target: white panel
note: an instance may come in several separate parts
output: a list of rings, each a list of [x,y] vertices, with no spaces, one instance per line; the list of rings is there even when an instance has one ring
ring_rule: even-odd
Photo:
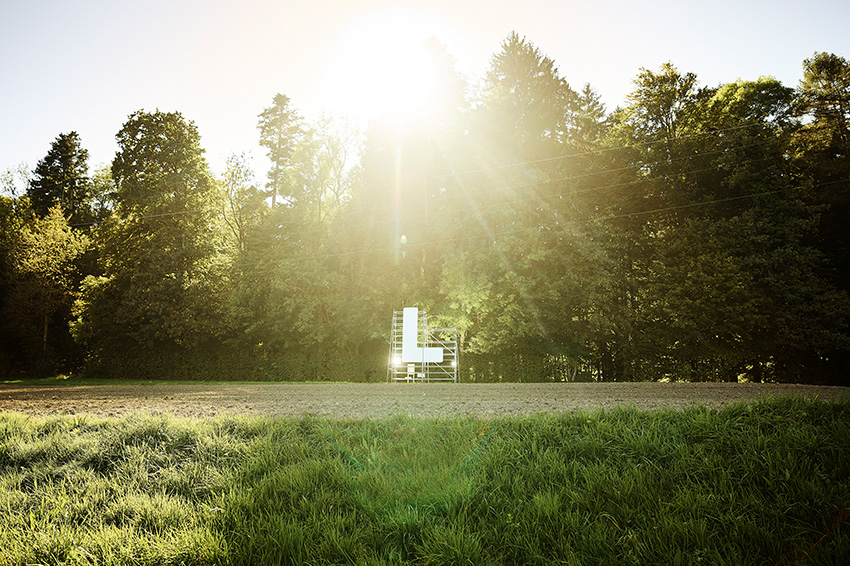
[[[417,342],[418,330],[418,308],[414,307],[408,307],[403,309],[402,334],[402,362],[411,362],[418,361],[421,354],[417,355],[418,346]]]
[[[402,332],[402,362],[442,363],[443,359],[443,349],[439,347],[418,348],[418,336],[419,332],[418,323],[419,318],[417,307],[407,307],[403,309]]]

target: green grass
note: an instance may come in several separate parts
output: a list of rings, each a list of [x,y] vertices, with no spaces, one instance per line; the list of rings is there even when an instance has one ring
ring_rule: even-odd
[[[648,412],[633,409],[489,420],[476,418],[416,419],[401,416],[377,420],[281,419],[224,417],[200,420],[141,415],[112,419],[72,416],[36,418],[0,413],[0,564],[602,564],[842,564],[850,551],[850,400],[837,403],[795,399],[775,399],[714,410],[701,407]]]

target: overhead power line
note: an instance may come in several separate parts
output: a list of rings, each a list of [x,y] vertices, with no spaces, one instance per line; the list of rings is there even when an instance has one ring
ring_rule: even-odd
[[[460,243],[466,241],[489,239],[544,230],[562,229],[567,225],[577,225],[611,221],[616,219],[642,216],[687,209],[780,194],[795,191],[798,187],[787,188],[731,197],[711,199],[694,203],[663,207],[647,210],[623,213],[578,220],[571,219],[553,224],[539,224],[532,226],[472,235],[466,235],[421,242],[409,242],[403,245],[405,249],[419,248]],[[319,253],[300,258],[289,258],[297,262],[304,259],[317,260],[394,252],[398,249],[394,246],[378,246],[345,251]],[[281,262],[274,265],[268,265],[269,262],[262,260],[240,263],[238,267],[252,269],[255,274],[267,274],[278,270],[283,262],[283,257]],[[846,183],[845,179],[815,184],[812,188],[819,188],[835,184]],[[263,269],[253,269],[261,265]],[[162,275],[169,273],[163,270]]]
[[[715,135],[754,127],[760,124],[748,124],[718,129],[706,132],[700,132],[674,137],[665,137],[638,143],[597,149],[532,160],[527,160],[463,170],[424,176],[416,181],[423,182],[454,178],[462,176],[520,167],[524,167],[596,155],[657,144],[674,142],[702,136]],[[362,190],[396,186],[394,180],[381,183],[375,183],[362,186]]]
[[[497,171],[595,155],[663,143],[668,143],[702,136],[713,135],[750,128],[760,124],[747,124],[713,130],[706,132],[697,132],[675,137],[665,137],[638,143],[597,149],[533,160],[529,160],[425,176],[416,179],[415,183],[426,183],[430,181],[449,179],[458,179],[469,175]],[[631,165],[615,169],[606,169],[558,178],[532,181],[507,188],[511,189],[578,179],[592,176],[610,174],[653,165],[660,165],[661,161],[651,162]],[[673,162],[721,153],[730,148],[681,156],[667,161]],[[384,183],[375,183],[358,186],[358,190],[364,192],[379,188],[392,187],[396,185],[396,180]],[[200,212],[200,209],[176,212],[141,215],[135,218],[145,219],[163,216],[183,215]],[[766,141],[733,148],[739,150],[759,146],[770,142]],[[94,226],[95,222],[71,224],[75,227]],[[414,206],[425,203],[421,202],[408,202],[405,206]],[[388,209],[394,205],[383,205]]]
[[[443,238],[420,242],[408,242],[403,245],[406,250],[460,243],[466,241],[497,238],[503,236],[563,228],[567,225],[578,225],[609,221],[617,219],[649,215],[688,209],[781,194],[795,191],[799,187],[789,187],[780,189],[730,197],[718,198],[692,203],[657,208],[649,210],[631,212],[578,220],[570,219],[560,222],[548,224],[540,224],[518,228],[471,235],[467,234],[448,238]],[[393,252],[398,249],[394,246],[380,246],[353,250],[315,254],[310,255],[307,259],[316,260]],[[267,263],[263,261],[239,264],[243,267],[254,267]],[[818,184],[813,187],[817,188],[847,181],[832,181]],[[267,271],[273,271],[277,267],[269,267]]]

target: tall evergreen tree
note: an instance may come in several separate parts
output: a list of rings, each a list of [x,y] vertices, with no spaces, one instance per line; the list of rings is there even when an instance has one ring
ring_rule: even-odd
[[[273,165],[268,173],[268,187],[270,192],[272,209],[276,207],[278,195],[287,196],[285,182],[287,171],[291,166],[291,158],[303,133],[303,121],[300,115],[291,107],[289,97],[279,93],[274,97],[272,106],[263,110],[259,116],[258,127],[260,134],[260,145],[267,149],[267,155]]]
[[[469,146],[463,134],[467,126],[468,107],[465,82],[455,67],[455,62],[439,42],[431,41],[426,45],[432,61],[433,69],[431,91],[435,97],[420,116],[401,127],[391,119],[380,118],[372,122],[366,132],[362,163],[362,184],[353,191],[351,201],[344,207],[343,229],[346,236],[344,249],[350,254],[346,260],[360,293],[369,296],[382,307],[364,312],[362,326],[370,328],[372,332],[385,332],[386,321],[393,309],[406,305],[431,306],[439,295],[439,280],[443,254],[453,233],[456,209],[462,205],[452,187],[452,173],[471,167]]]
[[[603,134],[607,125],[605,105],[602,103],[600,95],[589,84],[585,85],[577,97],[574,118],[574,126],[575,132],[572,139],[587,144],[591,144],[597,141]]]
[[[38,216],[44,217],[52,207],[59,205],[72,220],[80,221],[80,216],[85,216],[85,208],[89,189],[88,166],[88,151],[82,148],[79,135],[73,131],[67,134],[60,134],[52,144],[47,154],[37,165],[28,189],[28,193],[33,209]]]
[[[839,151],[850,143],[850,62],[836,55],[821,52],[804,61],[804,77],[799,86],[800,99],[803,109],[815,120],[810,129],[821,131],[821,143],[825,143]]]
[[[478,358],[476,379],[518,378],[536,380],[552,377],[540,363],[554,358],[579,360],[585,353],[591,308],[607,278],[605,255],[589,233],[584,209],[574,196],[576,184],[569,182],[582,168],[574,157],[578,98],[551,60],[527,40],[512,33],[492,59],[482,90],[480,104],[471,112],[464,140],[469,147],[465,167],[447,178],[446,193],[446,224],[451,243],[443,254],[440,287],[447,322],[459,328],[465,351],[483,356]]]
[[[501,51],[494,55],[484,80],[480,118],[485,137],[494,140],[501,159],[522,159],[548,157],[559,142],[566,140],[571,134],[574,113],[578,97],[576,93],[559,73],[555,62],[526,39],[513,32],[503,43]],[[548,145],[550,150],[543,149]]]

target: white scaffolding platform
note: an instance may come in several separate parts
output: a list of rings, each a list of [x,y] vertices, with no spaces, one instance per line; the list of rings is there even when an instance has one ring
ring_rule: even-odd
[[[458,345],[457,328],[429,328],[426,311],[417,309],[416,334],[416,351],[420,354],[411,358],[410,343],[405,351],[403,310],[394,310],[393,315],[387,375],[387,382],[457,382],[458,359]],[[442,356],[429,355],[438,350],[442,350]],[[433,361],[435,357],[441,361]]]

